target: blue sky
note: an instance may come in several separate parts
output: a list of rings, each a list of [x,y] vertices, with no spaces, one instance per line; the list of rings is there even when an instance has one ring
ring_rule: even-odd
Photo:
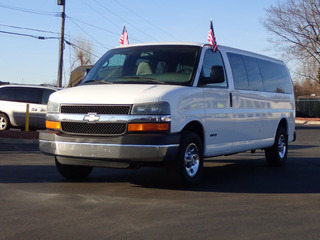
[[[124,23],[128,32],[130,44],[144,42],[175,41],[184,41],[202,43],[206,43],[210,20],[212,17],[216,37],[218,44],[239,48],[271,56],[276,57],[268,40],[269,36],[259,21],[265,16],[265,9],[272,4],[276,4],[278,0],[174,0],[164,0],[158,1],[142,0],[66,0],[66,13],[67,17],[65,28],[66,39],[74,44],[79,37],[89,40],[93,47],[93,52],[98,58],[109,49],[118,45]],[[33,38],[0,33],[0,62],[1,76],[0,81],[15,83],[34,84],[46,83],[51,84],[57,82],[59,40],[55,39],[40,40]],[[0,0],[0,31],[11,32],[36,36],[53,37],[58,37],[60,32],[61,20],[56,13],[61,12],[62,8],[57,5],[57,0],[12,0],[8,1]],[[64,54],[64,66],[63,83],[68,84],[70,73],[70,67],[73,60],[74,50],[66,44]],[[29,28],[48,31],[52,33],[32,31],[20,28]]]

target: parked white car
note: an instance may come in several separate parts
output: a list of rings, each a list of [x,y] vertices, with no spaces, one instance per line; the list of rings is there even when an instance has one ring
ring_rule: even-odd
[[[26,107],[29,103],[29,124],[30,128],[35,129],[45,129],[45,120],[47,104],[49,96],[58,89],[54,87],[33,85],[21,85],[14,84],[10,85],[4,85],[0,86],[0,130],[7,130],[12,127],[13,128],[24,128],[25,124],[26,114]]]
[[[47,124],[48,131],[40,132],[40,151],[55,156],[55,161],[58,171],[66,178],[83,178],[89,175],[93,167],[109,167],[122,168],[145,165],[167,166],[177,181],[187,186],[198,184],[203,171],[203,162],[205,158],[260,149],[265,149],[267,163],[273,166],[282,165],[287,159],[288,143],[295,140],[295,105],[291,78],[284,63],[272,58],[236,49],[220,46],[218,51],[214,52],[209,45],[183,43],[165,43],[161,44],[141,44],[115,48],[109,51],[99,60],[79,86],[57,92],[51,95],[48,103]]]

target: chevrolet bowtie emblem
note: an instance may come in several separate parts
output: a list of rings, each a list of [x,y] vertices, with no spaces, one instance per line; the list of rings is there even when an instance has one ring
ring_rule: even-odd
[[[83,120],[90,122],[94,122],[99,121],[100,117],[101,116],[97,115],[97,113],[88,113],[88,114],[84,116]]]

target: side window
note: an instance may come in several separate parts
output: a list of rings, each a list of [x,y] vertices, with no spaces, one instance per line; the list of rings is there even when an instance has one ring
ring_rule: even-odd
[[[14,101],[14,90],[13,92],[11,87],[3,87],[5,88],[0,88],[0,100],[10,101]]]
[[[122,67],[124,62],[126,58],[126,55],[121,54],[117,54],[113,56],[109,59],[109,60],[105,62],[99,71],[97,75],[97,79],[101,80],[106,79],[112,77],[116,78],[121,76],[122,72]]]
[[[203,64],[201,72],[201,77],[210,77],[210,71],[212,66],[222,66],[224,70],[224,66],[220,53],[218,52],[214,52],[211,50],[207,50],[204,57]],[[225,76],[225,81],[222,83],[207,84],[207,86],[214,87],[227,87],[227,79]]]
[[[40,103],[42,95],[42,89],[38,88],[17,87],[16,87],[7,87],[9,88],[5,88],[1,89],[0,96],[1,94],[1,100],[13,101],[17,102],[36,103]]]
[[[19,95],[21,99],[22,102],[33,103],[37,103],[37,104],[41,103],[42,93],[43,95],[43,89],[39,88],[20,88],[19,91],[20,91]]]
[[[247,90],[249,89],[249,85],[248,81],[247,74],[243,59],[242,58],[240,54],[227,53],[229,61],[231,66],[233,77],[235,88],[236,89],[243,90]]]
[[[107,65],[106,63],[104,64],[108,66],[109,67],[117,67],[122,66],[125,60],[126,56],[126,55],[121,54],[117,54],[110,58],[108,62],[107,61]],[[104,65],[103,67],[105,67]]]
[[[49,96],[54,92],[56,91],[49,89],[45,89],[44,88],[42,97],[41,102],[41,104],[47,104],[49,99]]]
[[[258,61],[262,76],[264,89],[265,91],[269,92],[288,93],[292,93],[290,76],[289,75],[284,65],[264,60],[259,59]]]
[[[249,88],[250,90],[259,91],[263,91],[263,85],[260,71],[258,63],[256,58],[246,56],[242,56],[242,58],[244,62],[247,73],[248,80],[249,84]]]

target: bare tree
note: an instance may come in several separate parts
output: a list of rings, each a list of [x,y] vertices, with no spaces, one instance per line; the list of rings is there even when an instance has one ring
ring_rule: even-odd
[[[313,81],[308,78],[306,78],[303,82],[299,83],[298,82],[294,83],[294,88],[295,96],[296,98],[302,96],[306,97],[307,96],[319,96],[320,92],[320,86],[317,82]]]
[[[91,68],[95,60],[95,56],[92,52],[92,47],[91,43],[83,38],[79,37],[76,41],[76,44],[72,44],[74,50],[73,53],[74,57],[73,58],[73,62],[71,65],[72,72],[71,70],[68,86],[69,87],[76,86],[82,79],[82,74],[83,70],[87,68]]]
[[[92,44],[87,40],[83,38],[79,37],[76,41],[76,43],[77,44],[73,45],[74,53],[74,59],[72,64],[72,68],[77,68],[75,67],[81,66],[92,65],[94,60],[93,58],[92,51]]]
[[[274,37],[271,41],[274,43],[275,47],[285,52],[287,59],[291,59],[293,58],[299,60],[305,68],[304,74],[310,79],[316,80],[320,84],[319,72],[320,66],[320,0],[286,0],[283,2],[278,2],[277,6],[272,6],[266,10],[267,14],[265,19],[261,22],[264,26]],[[310,66],[305,67],[306,63],[310,64]],[[314,69],[310,72],[311,68]]]

